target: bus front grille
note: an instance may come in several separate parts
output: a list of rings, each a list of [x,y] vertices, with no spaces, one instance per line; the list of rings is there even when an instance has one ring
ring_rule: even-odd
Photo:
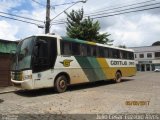
[[[22,81],[22,72],[12,72],[12,75],[11,76],[13,80]]]

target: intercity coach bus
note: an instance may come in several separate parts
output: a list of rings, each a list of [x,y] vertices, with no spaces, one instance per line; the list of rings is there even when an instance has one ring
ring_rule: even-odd
[[[37,89],[41,88],[54,87],[57,92],[62,92],[66,91],[68,85],[87,82],[92,82],[102,80],[113,80],[116,82],[120,82],[122,77],[130,76],[134,76],[136,73],[136,69],[134,59],[133,50],[115,47],[97,43],[76,39],[74,39],[57,35],[41,34],[43,35],[37,35],[31,36],[20,41],[18,45],[12,65],[11,74],[11,81],[15,87],[19,87],[23,89]]]

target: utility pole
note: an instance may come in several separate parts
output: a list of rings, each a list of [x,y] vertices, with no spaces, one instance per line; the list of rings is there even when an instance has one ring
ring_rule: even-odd
[[[47,0],[46,9],[46,16],[45,29],[45,34],[46,34],[50,32],[50,0]]]

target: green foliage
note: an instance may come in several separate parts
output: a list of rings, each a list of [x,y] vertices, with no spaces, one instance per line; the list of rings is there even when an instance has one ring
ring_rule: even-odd
[[[107,38],[111,35],[107,33],[100,34],[99,32],[100,28],[100,25],[98,21],[96,21],[94,22],[90,17],[83,19],[84,15],[84,13],[83,9],[76,11],[72,10],[68,15],[68,13],[64,13],[67,15],[67,29],[66,27],[67,32],[67,36],[73,38],[81,39],[83,40],[96,42],[104,44],[108,44],[113,42],[113,40],[109,40],[109,38]]]
[[[157,41],[153,43],[152,46],[160,46],[160,41]]]
[[[128,48],[124,45],[120,45],[117,47],[122,48]]]

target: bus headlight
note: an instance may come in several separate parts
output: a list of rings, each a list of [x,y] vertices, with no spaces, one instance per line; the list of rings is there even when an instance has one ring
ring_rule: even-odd
[[[30,79],[32,79],[32,75],[24,75],[23,80]]]

